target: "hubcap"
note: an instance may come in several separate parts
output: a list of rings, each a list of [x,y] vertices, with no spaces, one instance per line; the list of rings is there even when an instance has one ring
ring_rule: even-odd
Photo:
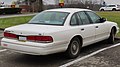
[[[79,43],[77,41],[73,41],[72,44],[71,48],[71,52],[74,56],[75,55],[79,52]]]

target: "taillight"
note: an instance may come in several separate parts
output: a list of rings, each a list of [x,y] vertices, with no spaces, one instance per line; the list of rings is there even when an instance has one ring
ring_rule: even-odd
[[[44,42],[48,43],[53,42],[53,38],[50,36],[27,36],[27,40],[32,41],[40,42]]]
[[[6,32],[4,32],[4,37],[12,38],[16,38],[18,37],[14,34]]]

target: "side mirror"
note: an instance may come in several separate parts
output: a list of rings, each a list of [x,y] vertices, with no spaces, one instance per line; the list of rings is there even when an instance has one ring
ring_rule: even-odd
[[[101,18],[100,21],[102,23],[106,21],[106,18]]]

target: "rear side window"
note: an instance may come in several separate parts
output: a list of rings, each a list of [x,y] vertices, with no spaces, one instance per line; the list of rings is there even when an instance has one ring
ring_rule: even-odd
[[[116,7],[116,5],[110,5],[107,7]]]
[[[77,16],[79,24],[79,25],[83,25],[82,21],[78,13],[77,12]]]
[[[79,12],[78,14],[81,19],[81,20],[84,26],[84,24],[90,24],[90,22],[87,15],[86,16],[85,12]]]
[[[86,12],[89,16],[93,23],[99,23],[100,21],[100,17],[96,14],[93,12]]]
[[[76,14],[74,14],[71,19],[70,25],[80,25],[78,23]]]

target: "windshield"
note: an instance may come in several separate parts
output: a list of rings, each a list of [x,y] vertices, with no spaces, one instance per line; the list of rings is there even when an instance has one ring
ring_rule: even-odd
[[[49,11],[45,11],[43,12],[42,12],[35,16],[29,23],[32,24],[36,24],[49,25],[63,25],[65,21],[67,16],[68,16],[69,13],[65,12],[59,12]]]

